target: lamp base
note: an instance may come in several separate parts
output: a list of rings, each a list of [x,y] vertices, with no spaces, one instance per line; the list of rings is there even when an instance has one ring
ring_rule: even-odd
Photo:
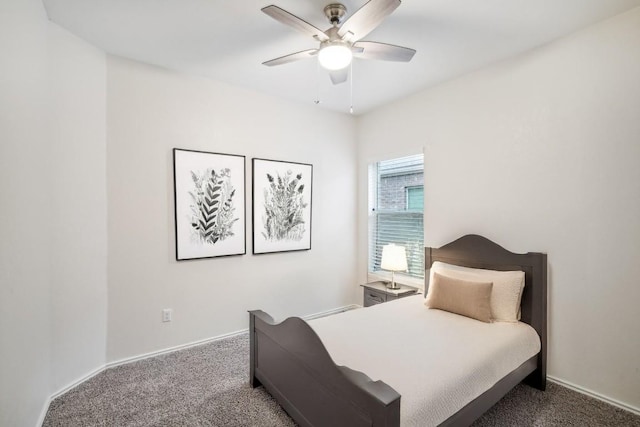
[[[395,281],[395,271],[393,270],[391,270],[391,282],[389,283],[387,283],[387,288],[390,289],[395,290],[400,289],[400,287]]]

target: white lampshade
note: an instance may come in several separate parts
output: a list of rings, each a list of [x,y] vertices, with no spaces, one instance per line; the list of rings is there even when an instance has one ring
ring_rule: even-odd
[[[390,244],[383,247],[381,263],[381,268],[385,270],[394,271],[405,271],[408,269],[406,253],[405,247],[401,246],[397,246],[394,244]]]
[[[323,68],[333,71],[342,69],[348,66],[352,60],[352,53],[350,48],[343,44],[330,44],[321,48],[318,54],[318,61]]]

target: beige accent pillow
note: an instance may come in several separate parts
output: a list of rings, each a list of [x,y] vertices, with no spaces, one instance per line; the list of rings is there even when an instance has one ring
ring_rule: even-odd
[[[522,295],[524,287],[525,275],[524,271],[500,271],[465,267],[439,262],[434,262],[431,268],[430,284],[434,273],[463,280],[479,282],[493,282],[491,301],[492,321],[509,322],[517,322],[520,318],[520,307]]]
[[[490,305],[491,293],[493,285],[491,282],[473,282],[452,278],[435,273],[433,282],[430,284],[428,294],[425,303],[428,308],[440,309],[472,318],[485,322],[491,322],[491,309]]]

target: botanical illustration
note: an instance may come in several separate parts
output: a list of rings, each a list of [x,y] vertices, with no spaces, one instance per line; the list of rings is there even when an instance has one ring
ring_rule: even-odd
[[[252,162],[253,168],[253,254],[263,254],[281,252],[311,250],[313,165],[309,164],[253,158]]]
[[[191,213],[190,221],[192,228],[192,238],[201,243],[213,245],[234,235],[232,229],[234,223],[240,219],[234,216],[235,209],[234,204],[234,198],[236,191],[233,187],[229,168],[223,168],[217,172],[213,169],[208,169],[203,173],[190,171],[194,186],[194,190],[189,192],[191,199],[190,209]]]
[[[269,184],[264,190],[264,211],[262,218],[264,229],[262,236],[269,241],[281,241],[285,240],[300,241],[305,234],[304,210],[308,205],[303,198],[304,185],[302,181],[302,173],[293,176],[292,170],[288,170],[285,174],[275,173],[265,173]]]
[[[246,227],[244,221],[246,209],[245,202],[245,156],[173,148],[176,249],[176,261],[239,255],[246,254]]]

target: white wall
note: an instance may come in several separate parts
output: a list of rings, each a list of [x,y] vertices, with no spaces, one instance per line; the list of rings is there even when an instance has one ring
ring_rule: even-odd
[[[0,426],[35,425],[49,392],[50,360],[50,280],[49,276],[50,246],[46,217],[51,208],[51,192],[44,188],[48,180],[48,157],[50,147],[46,137],[47,127],[46,93],[47,87],[47,24],[42,6],[38,1],[0,3],[0,77],[0,192],[1,196],[0,251]]]
[[[49,138],[49,157],[50,176],[47,182],[53,192],[52,207],[49,218],[52,241],[51,254],[52,317],[51,321],[53,390],[57,391],[104,364],[106,353],[107,276],[106,265],[107,247],[106,148],[106,54],[81,41],[54,24],[50,24],[48,36],[49,50],[49,115],[52,123]]]
[[[366,188],[366,161],[394,153],[425,150],[425,245],[438,246],[467,233],[483,234],[513,251],[547,251],[549,264],[549,374],[629,406],[640,408],[640,323],[638,317],[640,262],[640,169],[637,165],[640,155],[640,9],[636,9],[531,52],[455,80],[369,114],[359,120],[359,188]],[[366,229],[359,227],[359,275],[366,269]],[[366,217],[366,195],[359,195],[359,217]]]
[[[356,231],[356,171],[355,127],[350,117],[316,109],[313,105],[297,105],[209,80],[185,76],[127,60],[108,57],[108,147],[107,168],[108,190],[108,362],[248,328],[248,310],[260,308],[277,317],[312,314],[355,302],[357,290],[354,271]],[[172,151],[173,147],[243,155],[247,156],[247,255],[177,262],[175,258]],[[312,251],[251,255],[251,157],[293,161],[313,164]],[[170,323],[161,323],[162,308],[172,308],[174,320]]]
[[[21,1],[3,1],[0,6],[0,109],[0,198],[1,202],[0,241],[0,426],[23,426],[36,425],[51,394],[103,364],[105,359],[106,281],[105,72],[105,55],[50,23],[39,0]]]

